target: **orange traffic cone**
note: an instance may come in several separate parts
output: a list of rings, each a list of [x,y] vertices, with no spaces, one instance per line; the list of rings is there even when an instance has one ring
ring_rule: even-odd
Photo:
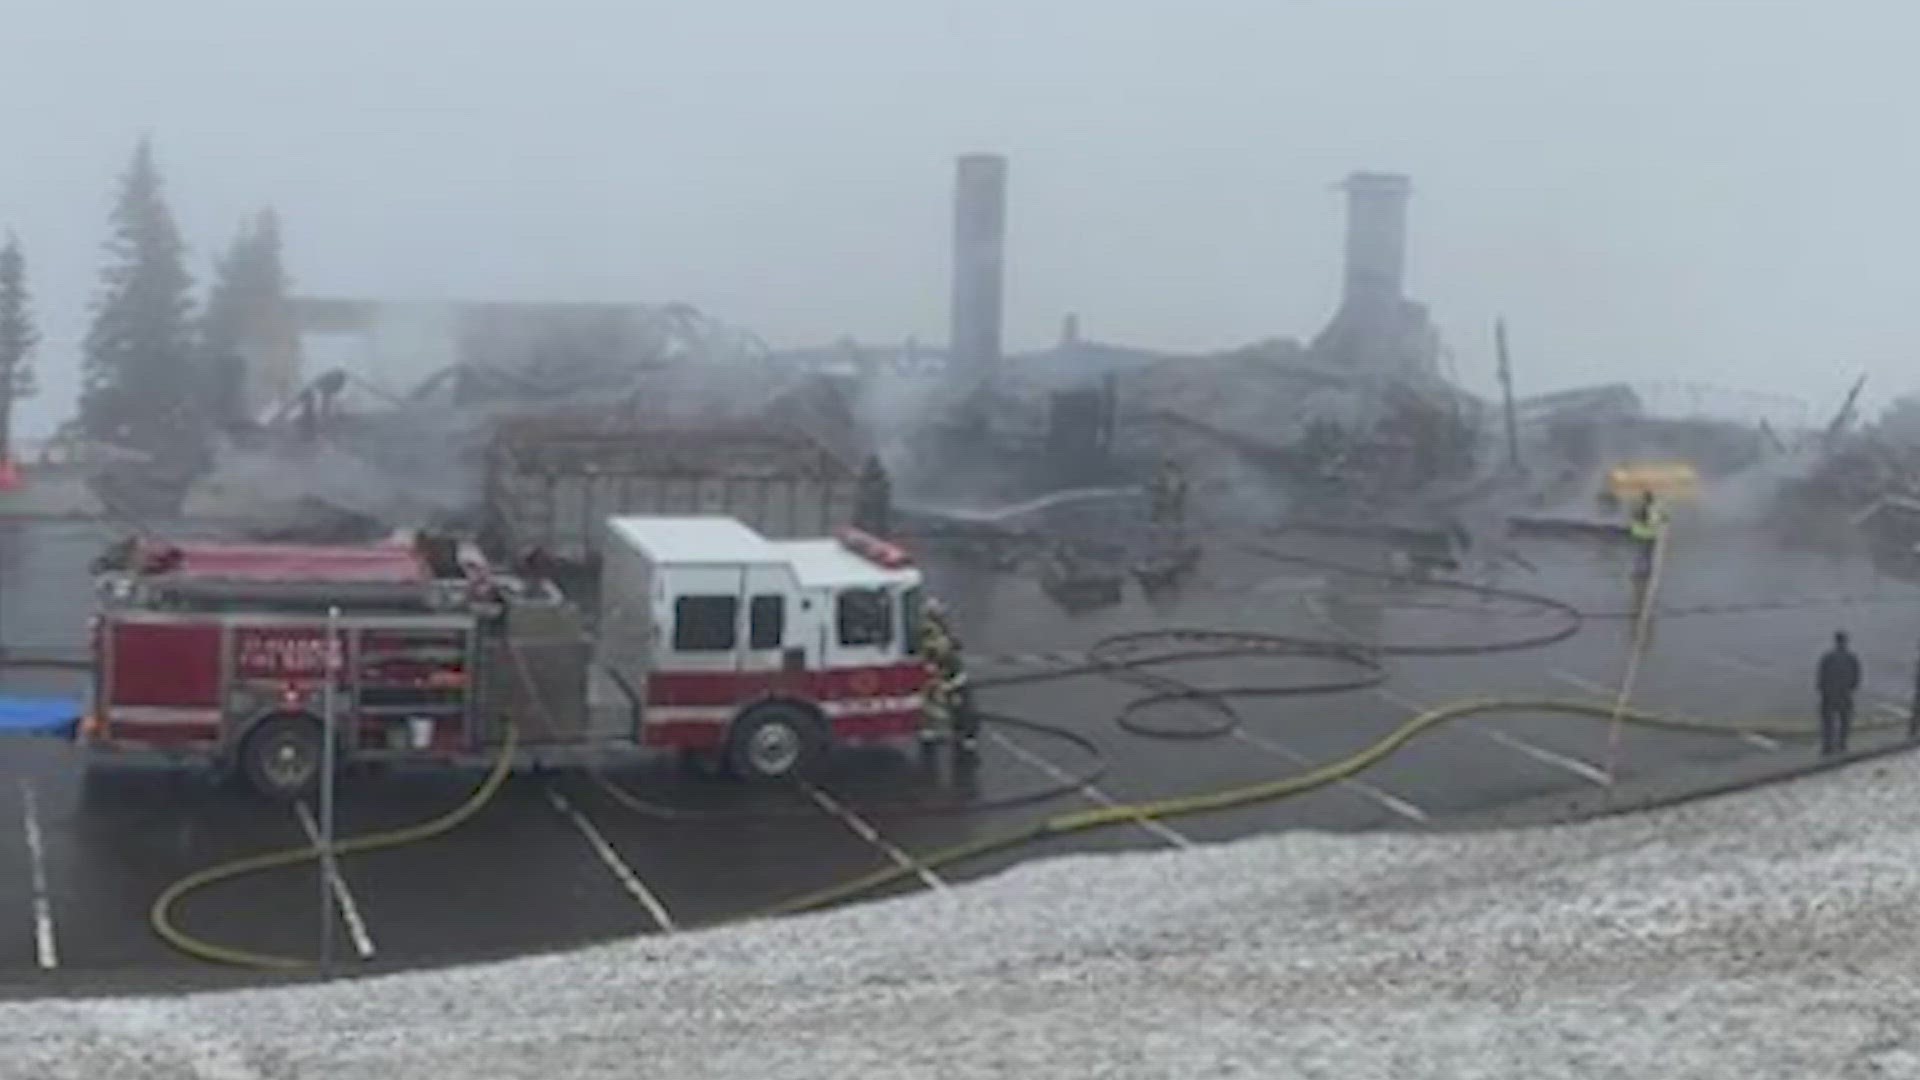
[[[0,458],[0,492],[9,492],[18,490],[21,486],[21,479],[14,463],[11,458]]]

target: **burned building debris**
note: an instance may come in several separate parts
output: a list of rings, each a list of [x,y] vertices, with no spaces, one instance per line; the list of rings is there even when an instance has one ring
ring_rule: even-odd
[[[188,516],[241,520],[248,536],[361,535],[383,527],[447,527],[483,532],[503,558],[535,551],[554,564],[589,565],[595,541],[589,522],[610,512],[727,512],[774,536],[853,526],[972,545],[955,558],[982,567],[1027,569],[1049,593],[1104,599],[1129,576],[1148,594],[1175,588],[1199,562],[1196,536],[1209,530],[1268,529],[1308,522],[1448,532],[1455,509],[1512,480],[1525,444],[1536,505],[1582,486],[1630,448],[1698,458],[1707,472],[1739,469],[1765,447],[1766,433],[1650,419],[1633,389],[1614,384],[1517,400],[1505,413],[1442,374],[1442,343],[1425,307],[1407,294],[1407,221],[1413,185],[1402,174],[1362,171],[1347,176],[1344,284],[1336,311],[1310,340],[1276,338],[1218,350],[1172,353],[1105,340],[1070,314],[1049,348],[1009,349],[1005,335],[1008,161],[994,154],[970,154],[955,161],[949,343],[880,345],[845,339],[819,347],[770,349],[753,334],[681,304],[395,304],[330,297],[295,300],[296,345],[312,375],[223,446],[182,502]],[[1184,523],[1173,533],[1152,521],[1148,485],[1168,467],[1182,475]]]
[[[1920,401],[1907,397],[1892,402],[1873,425],[1857,426],[1857,386],[1823,431],[1802,441],[1797,456],[1804,464],[1797,479],[1784,493],[1783,502],[1805,532],[1807,518],[1817,515],[1841,516],[1884,568],[1908,576],[1920,574]]]

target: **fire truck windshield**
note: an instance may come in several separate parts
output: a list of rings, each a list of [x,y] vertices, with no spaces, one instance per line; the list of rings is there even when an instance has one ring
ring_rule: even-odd
[[[860,646],[883,647],[892,642],[892,607],[890,592],[884,588],[855,588],[840,591],[837,605],[837,629],[840,645],[851,647]]]

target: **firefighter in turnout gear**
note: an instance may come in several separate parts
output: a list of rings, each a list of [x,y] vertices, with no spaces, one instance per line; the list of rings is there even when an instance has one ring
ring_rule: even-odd
[[[1184,472],[1172,458],[1163,460],[1148,489],[1150,521],[1158,525],[1177,527],[1184,523],[1188,484]]]
[[[932,677],[926,693],[926,711],[934,726],[927,733],[929,742],[952,741],[961,751],[971,753],[977,748],[979,717],[973,705],[959,639],[953,632],[944,607],[938,600],[929,600],[922,614],[919,648],[922,659],[927,663]]]

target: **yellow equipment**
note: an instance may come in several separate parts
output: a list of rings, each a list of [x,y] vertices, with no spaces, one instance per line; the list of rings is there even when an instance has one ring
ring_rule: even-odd
[[[1620,465],[1608,470],[1602,498],[1611,503],[1627,505],[1636,504],[1643,494],[1650,492],[1660,504],[1689,503],[1697,500],[1699,493],[1698,475],[1693,467],[1685,462],[1641,462]]]

